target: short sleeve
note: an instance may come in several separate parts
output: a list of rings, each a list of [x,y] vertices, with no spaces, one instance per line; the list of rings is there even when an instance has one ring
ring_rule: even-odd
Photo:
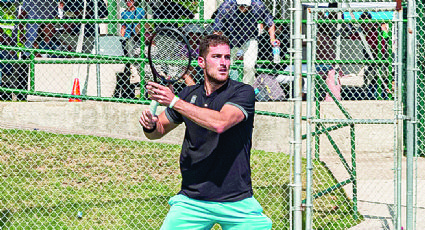
[[[225,104],[227,104],[232,105],[237,107],[243,112],[245,116],[246,121],[249,117],[254,116],[255,110],[255,96],[254,89],[249,85],[243,84],[235,90],[235,92],[228,100]]]

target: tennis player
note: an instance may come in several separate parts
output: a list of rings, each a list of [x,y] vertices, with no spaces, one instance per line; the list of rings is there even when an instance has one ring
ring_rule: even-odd
[[[255,94],[253,88],[249,85],[229,79],[230,61],[230,49],[228,37],[213,34],[201,38],[198,62],[204,73],[204,83],[198,84],[184,88],[176,97],[168,87],[153,82],[149,82],[147,86],[148,91],[152,98],[168,108],[158,116],[153,116],[148,109],[143,111],[139,121],[147,138],[152,139],[159,139],[182,123],[186,124],[186,129],[180,157],[180,165],[182,176],[181,191],[168,201],[171,207],[160,230],[197,229],[209,229],[218,222],[224,230],[237,229],[250,230],[272,229],[272,222],[263,212],[262,207],[254,197],[252,188],[250,164],[250,155],[254,117]]]

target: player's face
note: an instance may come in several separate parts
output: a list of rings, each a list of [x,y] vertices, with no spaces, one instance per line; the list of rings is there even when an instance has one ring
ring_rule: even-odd
[[[200,65],[200,67],[204,69],[207,79],[216,83],[223,83],[227,80],[229,76],[230,66],[230,46],[221,44],[213,47],[209,47],[209,51],[204,61],[204,57],[199,57],[198,62]]]

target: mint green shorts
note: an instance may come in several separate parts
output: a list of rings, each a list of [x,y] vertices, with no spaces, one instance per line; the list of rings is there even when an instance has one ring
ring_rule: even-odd
[[[253,197],[235,202],[215,202],[198,200],[189,198],[183,195],[177,195],[168,200],[171,207],[162,225],[161,230],[210,230],[216,223],[220,224],[223,230],[268,230],[272,228],[272,222],[266,215],[262,213],[263,209],[256,199]]]

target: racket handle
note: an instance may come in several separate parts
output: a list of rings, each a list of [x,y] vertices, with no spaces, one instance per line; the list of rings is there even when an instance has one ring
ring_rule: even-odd
[[[156,114],[157,107],[159,103],[157,101],[153,100],[152,100],[150,104],[150,107],[149,108],[152,115],[155,116]]]

